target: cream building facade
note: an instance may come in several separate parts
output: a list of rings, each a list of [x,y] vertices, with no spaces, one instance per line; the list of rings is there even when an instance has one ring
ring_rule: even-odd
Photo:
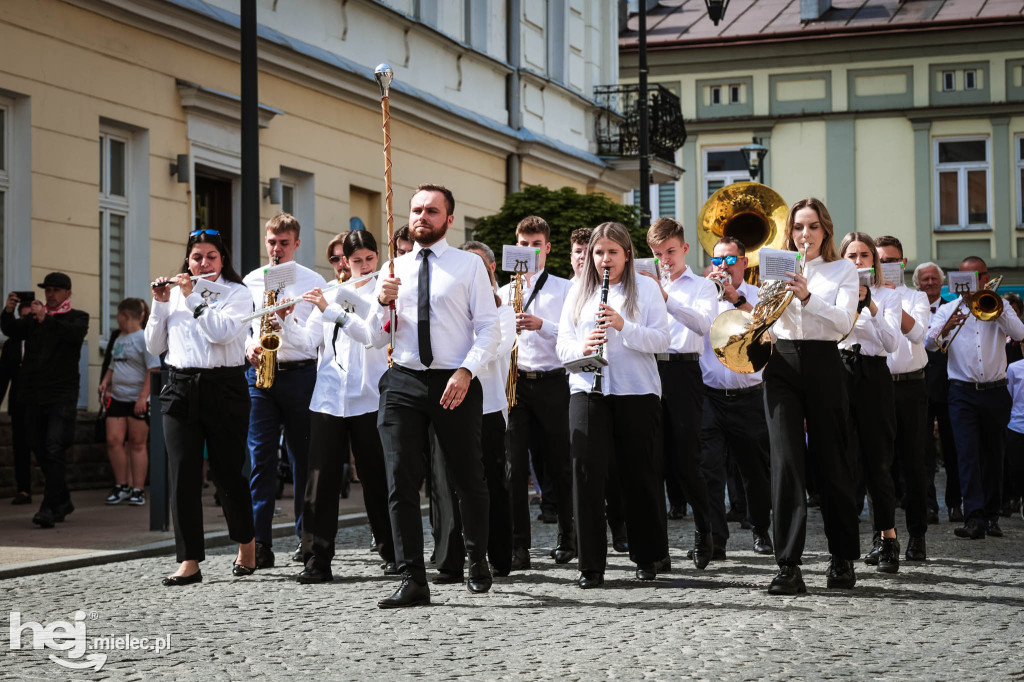
[[[768,149],[763,179],[790,203],[809,195],[824,199],[835,221],[837,242],[851,230],[900,237],[911,265],[930,260],[953,269],[965,255],[978,254],[998,269],[1012,269],[1024,265],[1024,81],[1024,2],[978,3],[827,0],[759,0],[730,3],[718,28],[712,25],[701,0],[657,3],[648,16],[650,79],[679,93],[689,136],[676,161],[688,171],[679,183],[659,187],[662,211],[675,211],[692,230],[705,198],[722,185],[749,178],[737,149],[757,136]],[[621,37],[621,81],[636,80],[636,16]],[[703,264],[702,254],[693,255],[693,265]]]
[[[613,4],[568,0],[388,0],[258,0],[259,58],[261,221],[283,210],[294,213],[303,225],[299,262],[329,273],[323,249],[334,235],[360,224],[380,238],[384,221],[380,93],[371,75],[376,64],[388,61],[396,71],[391,100],[396,227],[401,225],[413,189],[419,182],[442,182],[454,190],[457,202],[454,241],[461,242],[478,218],[497,212],[507,192],[531,183],[620,197],[637,184],[633,174],[617,171],[595,153],[593,86],[617,81],[618,12]],[[116,322],[116,304],[125,296],[150,297],[149,281],[180,269],[187,232],[197,224],[222,230],[237,260],[243,230],[262,233],[262,225],[240,224],[239,0],[6,0],[0,6],[0,196],[4,291],[31,289],[50,270],[66,271],[74,281],[73,305],[91,314],[83,395],[93,404],[102,350]]]

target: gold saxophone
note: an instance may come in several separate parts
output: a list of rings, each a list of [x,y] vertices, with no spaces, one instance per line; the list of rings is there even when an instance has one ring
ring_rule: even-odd
[[[509,371],[506,383],[506,394],[509,409],[515,406],[517,401],[518,355],[518,338],[520,333],[517,326],[516,334],[517,339],[511,352],[511,359]],[[523,312],[523,284],[525,275],[519,271],[514,273],[509,292],[509,304],[517,315]]]
[[[274,329],[272,320],[274,313],[269,311],[261,317],[259,342],[262,349],[256,369],[256,388],[268,389],[273,385],[276,373],[277,363],[276,355],[281,345],[281,339]],[[277,290],[265,290],[263,308],[275,306],[277,300]],[[275,257],[271,260],[274,266],[279,265],[279,259]]]

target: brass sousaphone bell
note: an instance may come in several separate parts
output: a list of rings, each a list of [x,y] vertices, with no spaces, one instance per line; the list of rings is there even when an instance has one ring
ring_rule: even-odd
[[[713,255],[714,246],[722,236],[738,238],[745,245],[748,267],[745,276],[746,282],[758,282],[758,254],[761,248],[783,248],[788,208],[782,197],[768,186],[753,182],[738,182],[719,189],[705,203],[698,217],[698,238],[709,255]],[[740,373],[755,373],[764,367],[772,353],[772,343],[767,331],[781,315],[793,295],[784,291],[785,283],[771,282],[760,290],[760,301],[753,311],[729,310],[722,313],[713,322],[710,332],[710,342],[716,356],[727,368]]]

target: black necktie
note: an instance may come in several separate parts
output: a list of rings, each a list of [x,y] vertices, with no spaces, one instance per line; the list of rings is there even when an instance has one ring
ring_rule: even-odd
[[[430,283],[428,257],[432,254],[430,248],[423,248],[421,252],[421,264],[418,283],[418,337],[420,361],[426,368],[431,365],[433,358],[430,337]]]
[[[933,314],[936,312],[937,308],[936,306],[932,306],[930,309],[931,313]]]

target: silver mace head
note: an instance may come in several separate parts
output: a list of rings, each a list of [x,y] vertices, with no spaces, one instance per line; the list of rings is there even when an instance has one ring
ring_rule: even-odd
[[[394,76],[394,72],[391,66],[386,63],[381,63],[375,68],[374,76],[380,88],[382,98],[387,98],[389,95],[389,88]]]

